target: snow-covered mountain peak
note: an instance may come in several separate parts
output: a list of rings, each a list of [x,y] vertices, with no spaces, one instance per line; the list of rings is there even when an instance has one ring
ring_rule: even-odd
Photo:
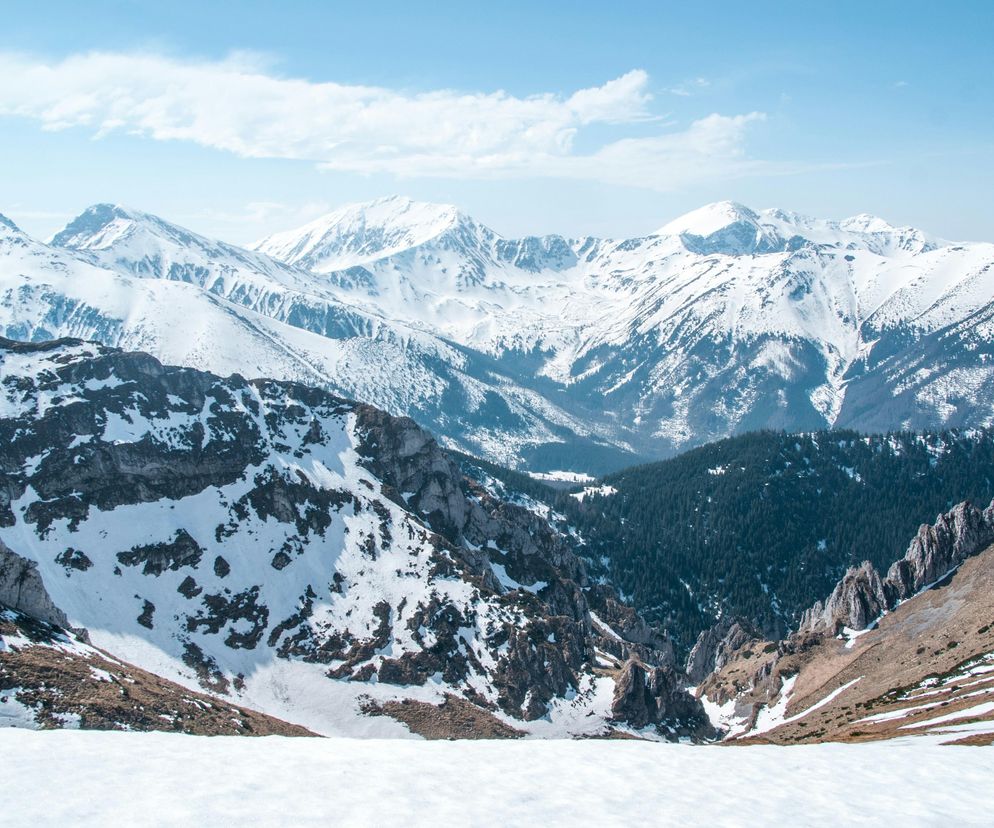
[[[875,215],[864,213],[842,220],[837,226],[844,231],[869,237],[868,245],[883,256],[899,251],[915,254],[934,250],[947,244],[916,228],[907,226],[898,227]]]
[[[144,220],[156,220],[152,216],[129,209],[117,204],[101,203],[89,207],[67,224],[63,230],[53,236],[49,243],[55,246],[76,249],[98,250],[105,249],[113,244],[132,228],[135,223]]]
[[[678,235],[687,234],[704,237],[709,236],[735,223],[742,222],[758,223],[759,216],[751,209],[736,202],[727,200],[709,204],[680,216],[665,225],[657,231],[657,235]]]
[[[871,233],[878,232],[892,232],[896,230],[896,227],[880,217],[867,213],[860,213],[860,214],[841,220],[839,226],[843,229],[855,232]]]
[[[151,214],[111,204],[98,204],[88,208],[51,239],[50,246],[75,252],[77,258],[124,275],[194,283],[223,295],[243,289],[247,281],[264,290],[273,290],[280,286],[292,285],[296,289],[310,290],[315,280],[308,274],[297,271],[262,254],[211,239]]]
[[[297,229],[275,234],[249,247],[279,260],[319,272],[329,272],[359,265],[374,259],[381,259],[424,244],[452,231],[466,229],[475,234],[480,231],[489,236],[494,235],[480,226],[454,206],[415,201],[407,197],[393,196],[372,201],[344,206]]]
[[[2,214],[0,214],[0,233],[8,231],[21,232],[15,223]]]
[[[679,236],[688,250],[701,254],[721,253],[731,255],[763,253],[782,249],[783,241],[773,228],[761,224],[759,214],[744,205],[731,201],[723,201],[707,205],[677,218],[660,228],[656,235]]]

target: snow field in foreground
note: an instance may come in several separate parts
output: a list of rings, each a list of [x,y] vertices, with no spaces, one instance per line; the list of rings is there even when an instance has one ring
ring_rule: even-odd
[[[728,747],[695,747],[619,741],[407,742],[382,740],[197,737],[167,734],[78,731],[41,731],[0,730],[0,825],[474,825],[731,825],[756,824],[823,825],[827,824],[988,825],[994,808],[994,748],[941,747],[912,739],[890,744]]]

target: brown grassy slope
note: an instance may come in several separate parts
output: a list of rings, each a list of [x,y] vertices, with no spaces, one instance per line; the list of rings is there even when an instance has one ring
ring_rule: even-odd
[[[32,709],[37,726],[54,729],[75,721],[83,729],[99,729],[149,731],[153,730],[202,735],[254,735],[315,736],[306,729],[186,688],[170,681],[110,657],[61,630],[0,608],[0,695],[0,699],[11,698]]]
[[[767,642],[752,642],[739,650],[729,664],[702,684],[701,691],[717,701],[738,695],[738,713],[754,719],[763,706],[776,704],[783,678],[798,675],[786,709],[786,718],[804,713],[848,682],[859,680],[824,706],[761,735],[745,734],[736,741],[759,741],[785,744],[820,741],[860,741],[891,738],[942,729],[948,725],[930,725],[931,720],[994,701],[994,672],[982,672],[985,663],[994,667],[994,657],[982,664],[983,657],[994,652],[994,547],[966,561],[954,575],[907,601],[882,618],[877,628],[858,636],[850,647],[836,638],[795,639],[777,651]],[[994,733],[994,713],[987,713],[954,722],[990,721]],[[859,720],[882,715],[898,717],[872,721]],[[987,737],[969,737],[972,743],[983,743]]]

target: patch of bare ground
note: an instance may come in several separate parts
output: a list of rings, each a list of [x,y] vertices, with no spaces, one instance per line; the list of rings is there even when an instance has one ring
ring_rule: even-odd
[[[952,741],[946,742],[947,745],[974,746],[994,746],[994,732],[986,734],[976,734]]]
[[[0,700],[12,698],[32,711],[36,724],[42,728],[62,728],[68,723],[84,729],[163,731],[200,735],[315,736],[306,729],[214,697],[189,690],[180,685],[110,657],[58,629],[9,612],[0,613],[0,634],[6,643],[0,649]]]
[[[440,705],[413,700],[378,702],[369,700],[362,709],[369,715],[385,715],[403,723],[414,733],[430,740],[449,739],[510,739],[521,738],[524,734],[506,724],[489,712],[463,699],[448,694]]]

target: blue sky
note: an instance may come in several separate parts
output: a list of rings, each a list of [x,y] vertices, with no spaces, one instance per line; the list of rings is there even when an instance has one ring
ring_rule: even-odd
[[[41,237],[92,202],[113,201],[148,210],[208,234],[240,243],[299,224],[343,203],[395,193],[457,204],[504,235],[551,232],[622,236],[650,232],[684,211],[727,197],[757,208],[779,206],[833,219],[867,211],[950,238],[994,240],[994,2],[920,2],[748,3],[614,3],[316,3],[60,2],[5,4],[0,32],[0,211]]]

